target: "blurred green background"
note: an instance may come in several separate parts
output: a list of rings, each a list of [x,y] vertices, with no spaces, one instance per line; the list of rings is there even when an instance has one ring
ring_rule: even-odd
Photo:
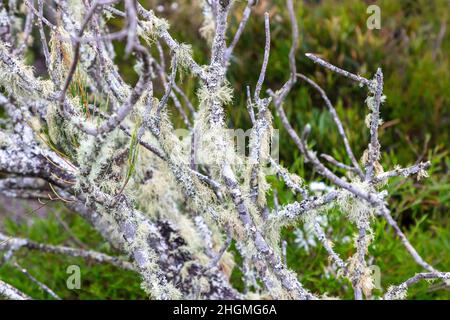
[[[326,60],[344,69],[371,78],[379,66],[384,72],[386,102],[382,107],[381,113],[384,123],[380,130],[380,139],[383,153],[381,163],[386,171],[397,164],[403,166],[411,165],[419,159],[431,161],[430,177],[419,182],[412,178],[406,181],[392,180],[388,188],[392,197],[388,200],[394,216],[420,254],[437,269],[445,271],[450,269],[450,232],[448,215],[450,190],[448,149],[450,88],[449,65],[450,42],[448,34],[449,4],[448,0],[400,0],[396,1],[328,0],[294,1],[301,36],[297,59],[298,71],[312,78],[326,91],[341,118],[356,156],[360,158],[368,143],[368,131],[364,123],[367,108],[364,102],[367,93],[353,82],[315,65],[303,55],[308,52],[316,53]],[[270,12],[272,45],[265,87],[277,89],[287,80],[289,67],[287,58],[291,43],[289,22],[284,0],[265,1],[260,0],[234,53],[228,77],[235,91],[234,103],[228,107],[229,125],[242,128],[250,128],[250,122],[245,106],[245,87],[256,83],[263,55],[264,37],[264,11]],[[147,298],[139,286],[138,276],[111,267],[88,264],[79,259],[21,251],[16,259],[33,274],[65,298],[82,299],[112,299]],[[5,218],[4,228],[8,233],[48,243],[78,246],[80,241],[90,248],[115,254],[83,220],[55,205],[45,213],[45,218]],[[298,132],[308,122],[312,127],[310,142],[316,151],[330,154],[337,159],[349,164],[332,119],[318,94],[304,83],[298,82],[284,106],[289,119]],[[325,251],[320,245],[309,251],[299,248],[294,228],[283,230],[283,235],[288,243],[288,265],[298,272],[305,287],[316,293],[325,293],[350,299],[353,295],[346,281],[325,276],[324,271],[329,265]],[[378,266],[381,272],[381,284],[386,291],[387,285],[400,283],[420,270],[384,221],[377,219],[373,225],[375,240],[370,249],[371,263]],[[196,60],[203,64],[208,63],[209,47],[198,31],[202,23],[201,9],[192,1],[149,1],[139,1],[149,8],[159,8],[159,14],[171,22],[172,35],[181,42],[192,44]],[[276,127],[280,129],[280,161],[292,171],[316,182],[321,180],[304,161],[275,116]],[[36,298],[50,298],[16,270],[7,264],[0,267],[0,278],[8,281]],[[431,288],[425,283],[419,283],[410,290],[408,299],[450,299],[450,288]],[[75,291],[66,289],[66,267],[71,264],[80,264],[82,272],[82,290]],[[330,212],[329,223],[336,237],[351,237],[354,231],[337,212]],[[377,4],[381,10],[381,30],[369,30],[365,24],[369,14],[365,11],[370,4]],[[122,74],[130,83],[137,80],[130,62],[119,54],[116,59]],[[230,35],[235,33],[246,1],[238,1],[230,21]],[[296,199],[281,183],[274,179],[281,204]],[[194,103],[197,83],[187,75],[181,84]],[[336,243],[336,250],[345,258],[352,254],[351,243]],[[77,241],[62,227],[55,215],[61,215],[68,223]],[[240,272],[236,269],[232,277],[238,287],[242,288]],[[119,42],[115,46],[119,52],[123,52],[123,44]],[[174,110],[174,121],[183,126]],[[375,295],[381,294],[381,290],[374,290]],[[7,216],[15,212],[5,212]]]

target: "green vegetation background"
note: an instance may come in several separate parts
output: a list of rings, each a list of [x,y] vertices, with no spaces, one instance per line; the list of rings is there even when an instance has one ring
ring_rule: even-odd
[[[412,165],[418,158],[432,161],[430,177],[420,182],[411,179],[405,182],[394,180],[388,187],[391,194],[390,206],[396,219],[423,257],[438,269],[446,271],[450,269],[450,236],[448,208],[450,190],[448,145],[450,92],[449,61],[450,44],[448,35],[449,3],[445,0],[362,1],[294,0],[301,34],[301,45],[297,55],[297,64],[299,71],[311,77],[325,89],[344,123],[356,155],[360,158],[368,140],[368,131],[364,124],[366,111],[365,91],[350,81],[318,67],[304,57],[304,53],[312,52],[343,68],[370,78],[378,66],[383,68],[387,100],[381,111],[385,124],[381,127],[380,134],[383,151],[382,165],[386,170],[397,164],[403,166]],[[288,74],[287,56],[291,43],[287,13],[282,0],[269,2],[260,0],[236,49],[228,79],[235,89],[234,103],[228,107],[230,125],[248,129],[250,125],[245,106],[245,85],[255,85],[263,54],[264,34],[262,13],[267,9],[271,15],[272,46],[266,83],[267,87],[278,88],[286,81]],[[45,283],[63,298],[80,299],[146,299],[145,295],[139,287],[140,280],[137,275],[110,267],[86,263],[80,259],[23,251],[17,254],[17,261],[37,278]],[[47,243],[79,246],[79,242],[93,249],[116,255],[83,220],[59,206],[48,208],[45,218],[32,217],[32,223],[9,219],[4,222],[4,228],[11,235],[24,236]],[[308,122],[312,127],[311,142],[318,151],[328,153],[337,159],[346,162],[345,153],[333,123],[319,96],[304,83],[298,83],[284,106],[289,118],[298,131]],[[311,291],[351,299],[352,293],[347,282],[324,276],[324,269],[328,264],[326,252],[320,246],[309,252],[296,248],[292,229],[284,230],[284,238],[289,242],[288,261],[290,266],[298,272],[304,285]],[[379,219],[374,224],[375,241],[369,250],[375,264],[381,268],[381,286],[398,283],[421,271],[385,223]],[[209,53],[207,44],[200,38],[201,12],[185,0],[180,2],[182,10],[175,12],[168,10],[163,14],[171,23],[175,38],[183,42],[193,44],[195,58],[202,63],[207,63]],[[321,180],[302,159],[279,122],[275,119],[276,127],[280,129],[280,158],[282,163],[296,173],[317,180]],[[19,272],[6,263],[0,267],[0,279],[4,279],[36,298],[50,298]],[[429,290],[425,282],[410,289],[409,299],[450,299],[449,289]],[[67,290],[66,285],[66,267],[72,264],[80,264],[82,272],[82,290]],[[381,7],[381,30],[368,30],[366,26],[367,6],[374,3]],[[333,211],[330,219],[336,234],[352,236],[352,228]],[[130,83],[137,79],[131,64],[119,54],[117,58],[121,72]],[[231,18],[231,29],[234,34],[246,1],[239,1],[235,13]],[[281,184],[274,180],[281,202],[296,200]],[[181,84],[195,101],[195,83],[187,76]],[[352,254],[351,245],[336,243],[336,250],[346,257]],[[168,9],[172,1],[148,1],[146,7],[161,3]],[[58,221],[58,215],[68,222],[72,237]],[[235,270],[233,280],[238,287],[242,286],[239,271]],[[117,43],[117,50],[123,50],[123,44]]]

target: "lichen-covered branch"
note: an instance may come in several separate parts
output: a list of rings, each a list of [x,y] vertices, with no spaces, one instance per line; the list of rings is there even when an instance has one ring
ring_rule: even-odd
[[[31,298],[25,294],[14,287],[5,282],[1,280],[0,281],[0,296],[7,298],[5,299],[16,300],[31,300]]]

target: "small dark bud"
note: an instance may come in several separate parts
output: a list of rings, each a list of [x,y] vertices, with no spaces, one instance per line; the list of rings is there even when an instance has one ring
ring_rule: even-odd
[[[231,0],[219,0],[219,4],[224,8],[225,8],[229,5],[230,1]]]

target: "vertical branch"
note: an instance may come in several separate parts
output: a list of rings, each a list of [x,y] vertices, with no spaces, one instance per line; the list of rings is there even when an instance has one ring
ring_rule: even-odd
[[[40,38],[41,36],[41,42],[44,54],[46,64],[47,68],[49,70],[49,74],[51,72],[50,63],[50,55],[46,37],[42,20],[43,14],[43,7],[44,5],[43,0],[38,0],[39,12],[40,19],[38,19]]]
[[[288,57],[289,59],[290,75],[289,79],[283,86],[276,95],[272,93],[271,95],[274,96],[274,101],[275,105],[281,106],[286,97],[296,82],[297,76],[297,71],[295,57],[299,44],[299,34],[298,25],[294,9],[292,0],[287,0],[287,6],[289,14],[291,24],[292,42]]]
[[[376,87],[374,99],[373,103],[369,103],[369,107],[371,108],[370,121],[370,142],[368,148],[368,159],[366,169],[366,181],[372,181],[374,177],[375,173],[375,163],[379,160],[380,156],[380,144],[378,140],[379,114],[380,106],[382,97],[383,85],[383,76],[382,72],[379,67],[376,74]],[[371,98],[368,99],[371,101]]]

